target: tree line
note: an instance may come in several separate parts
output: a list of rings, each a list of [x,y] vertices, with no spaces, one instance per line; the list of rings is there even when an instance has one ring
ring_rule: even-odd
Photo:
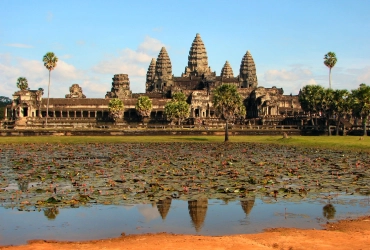
[[[310,117],[311,122],[313,126],[318,127],[317,118],[321,116],[325,119],[325,123],[328,134],[331,135],[329,128],[330,124],[330,120],[334,120],[336,128],[335,130],[337,136],[339,133],[339,128],[341,123],[341,119],[348,115],[354,118],[362,119],[363,132],[365,137],[367,135],[366,128],[370,113],[370,87],[363,83],[358,88],[350,91],[343,89],[337,89],[327,88],[317,85],[305,85],[300,91],[298,96],[301,107]]]

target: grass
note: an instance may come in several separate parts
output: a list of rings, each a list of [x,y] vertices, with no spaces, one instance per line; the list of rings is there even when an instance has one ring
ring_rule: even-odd
[[[218,143],[222,143],[225,137],[221,136],[41,136],[29,137],[25,136],[23,137],[1,137],[0,144],[9,144],[14,143],[18,144],[29,143],[68,143],[72,144],[85,143],[124,143],[137,142],[143,143],[160,142],[184,142],[205,143],[209,142]],[[344,149],[370,151],[370,137],[368,140],[365,136],[363,140],[359,140],[359,137],[351,136],[293,136],[284,140],[281,136],[230,136],[230,142],[251,142],[272,144],[298,146],[319,148]]]

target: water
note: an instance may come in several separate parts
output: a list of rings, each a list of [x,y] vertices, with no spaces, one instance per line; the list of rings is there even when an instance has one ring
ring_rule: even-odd
[[[256,233],[268,228],[283,227],[310,228],[320,229],[322,224],[350,217],[352,218],[370,213],[369,197],[364,196],[342,196],[330,201],[336,211],[330,210],[323,214],[323,207],[328,204],[328,200],[304,200],[299,202],[283,201],[278,202],[269,198],[258,198],[246,201],[205,199],[191,202],[180,200],[166,200],[161,204],[115,205],[97,205],[75,208],[54,208],[26,211],[20,211],[16,208],[8,208],[0,207],[0,246],[25,244],[29,239],[66,240],[73,241],[99,239],[117,237],[122,233],[129,234],[135,234],[165,232],[179,234],[222,235]]]

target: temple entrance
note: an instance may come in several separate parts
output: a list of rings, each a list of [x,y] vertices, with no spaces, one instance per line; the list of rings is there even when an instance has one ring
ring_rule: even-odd
[[[23,115],[24,117],[28,117],[28,107],[24,107],[23,110]]]

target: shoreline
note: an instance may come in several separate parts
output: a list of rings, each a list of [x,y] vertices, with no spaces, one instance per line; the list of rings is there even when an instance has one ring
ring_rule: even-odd
[[[346,219],[333,223],[324,224],[322,230],[310,229],[282,228],[267,228],[264,232],[255,234],[246,234],[215,236],[187,235],[166,233],[146,234],[136,234],[126,235],[122,233],[121,237],[83,241],[34,240],[29,241],[27,245],[11,246],[0,246],[0,249],[16,250],[73,249],[87,249],[91,250],[100,249],[162,249],[237,249],[249,247],[251,249],[287,249],[291,250],[296,249],[311,249],[315,248],[316,250],[336,248],[337,249],[364,249],[368,248],[370,240],[370,214],[353,219]]]

